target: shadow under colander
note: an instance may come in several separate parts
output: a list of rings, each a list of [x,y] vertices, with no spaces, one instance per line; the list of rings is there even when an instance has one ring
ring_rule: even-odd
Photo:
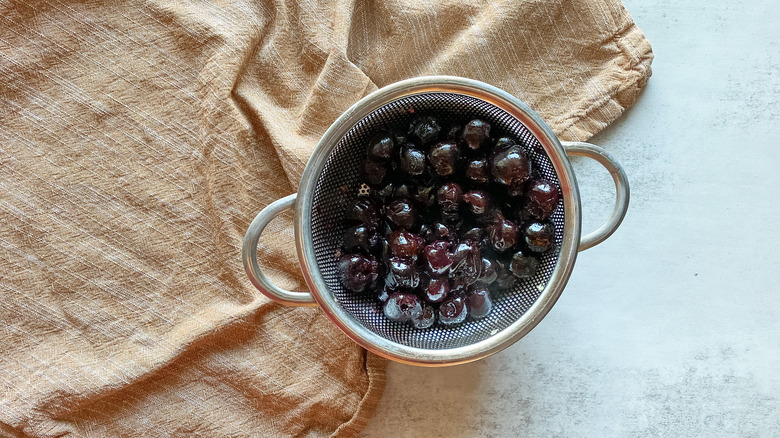
[[[369,139],[379,128],[404,127],[417,115],[433,115],[447,125],[452,121],[467,121],[474,118],[482,119],[492,124],[491,137],[510,136],[523,145],[535,167],[543,177],[560,187],[553,165],[536,137],[517,119],[502,109],[490,103],[474,97],[451,93],[433,92],[404,97],[389,103],[370,113],[348,131],[331,152],[315,187],[312,208],[312,239],[318,267],[329,290],[339,304],[367,329],[386,339],[410,347],[435,350],[457,348],[484,340],[506,328],[521,317],[539,297],[550,278],[558,260],[564,227],[564,211],[562,200],[551,218],[556,228],[555,247],[542,255],[540,267],[534,277],[517,282],[513,288],[493,295],[494,308],[490,314],[481,320],[468,320],[457,327],[441,327],[437,325],[425,330],[416,329],[409,324],[390,321],[384,316],[381,305],[373,293],[358,294],[347,290],[341,285],[335,255],[343,243],[343,236],[347,227],[344,218],[346,202],[358,196],[361,186],[360,168]]]

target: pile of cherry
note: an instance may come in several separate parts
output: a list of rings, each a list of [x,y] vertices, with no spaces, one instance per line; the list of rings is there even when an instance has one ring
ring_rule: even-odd
[[[447,127],[434,117],[417,117],[404,132],[379,131],[368,143],[362,165],[362,179],[370,188],[369,196],[359,196],[346,207],[345,218],[348,224],[341,250],[336,254],[342,285],[353,293],[375,294],[382,305],[384,315],[392,321],[409,322],[418,329],[428,328],[437,323],[444,326],[458,325],[468,318],[481,319],[491,312],[495,295],[511,288],[517,280],[532,277],[538,269],[540,255],[554,247],[555,227],[549,218],[559,202],[559,191],[556,185],[541,177],[523,145],[508,137],[492,139],[490,123],[477,119]]]

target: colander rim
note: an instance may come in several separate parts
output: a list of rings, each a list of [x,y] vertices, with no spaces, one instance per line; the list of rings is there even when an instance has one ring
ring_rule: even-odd
[[[452,76],[425,76],[400,81],[377,90],[361,99],[346,111],[329,127],[316,146],[305,168],[300,181],[295,207],[294,225],[297,250],[304,278],[314,299],[329,319],[354,341],[369,351],[395,361],[422,366],[439,366],[460,364],[480,359],[507,348],[530,332],[547,314],[559,298],[571,274],[577,255],[581,229],[581,204],[575,175],[561,142],[541,117],[522,101],[501,89],[477,80]],[[522,122],[540,142],[551,161],[559,180],[564,210],[564,222],[563,239],[556,265],[546,286],[534,303],[518,320],[487,338],[469,345],[447,349],[426,349],[407,346],[382,337],[367,328],[351,314],[340,306],[335,295],[330,292],[319,269],[312,237],[312,206],[316,184],[330,154],[347,132],[365,116],[390,102],[409,96],[428,93],[451,93],[465,95],[486,101],[502,109]]]

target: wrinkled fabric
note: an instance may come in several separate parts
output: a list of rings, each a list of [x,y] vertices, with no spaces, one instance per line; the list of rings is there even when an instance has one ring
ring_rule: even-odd
[[[40,437],[71,436],[354,436],[371,416],[383,388],[385,361],[352,344],[317,308],[290,308],[275,304],[256,291],[245,276],[239,252],[243,235],[255,213],[271,202],[295,191],[305,165],[319,137],[343,111],[376,88],[417,75],[441,74],[465,76],[491,83],[525,100],[566,140],[585,140],[617,118],[635,99],[650,75],[651,47],[618,0],[447,1],[136,1],[0,0],[0,419],[0,435]],[[266,272],[284,288],[305,289],[295,254],[290,215],[273,221],[261,239],[257,253]]]

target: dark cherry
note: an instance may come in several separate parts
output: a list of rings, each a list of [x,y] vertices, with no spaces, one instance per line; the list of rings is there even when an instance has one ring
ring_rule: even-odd
[[[381,160],[387,160],[392,158],[395,154],[396,144],[392,136],[387,133],[378,133],[370,139],[367,150],[368,156]]]
[[[432,275],[441,276],[448,275],[454,260],[450,251],[451,244],[448,242],[443,240],[439,240],[427,245],[424,250],[425,261],[427,269]]]
[[[517,145],[512,145],[507,147],[496,150],[491,154],[489,161],[490,171],[495,181],[501,184],[509,186],[516,186],[524,182],[529,178],[531,169],[531,164],[523,148]]]
[[[464,278],[468,284],[473,284],[480,276],[482,269],[482,257],[477,243],[469,240],[465,240],[456,245],[452,253],[452,264],[451,271],[455,276]]]
[[[416,214],[414,206],[408,199],[403,198],[399,198],[391,201],[385,205],[384,212],[386,218],[396,227],[410,229],[414,224]]]
[[[485,286],[477,285],[471,291],[468,297],[469,315],[475,319],[480,319],[488,315],[493,310],[493,303],[488,290]]]
[[[338,266],[342,282],[345,288],[354,292],[361,292],[370,284],[376,281],[378,277],[378,263],[373,256],[367,256],[360,254],[345,254],[338,260]]]
[[[366,183],[371,186],[379,186],[385,181],[387,174],[387,167],[386,162],[369,157],[364,161],[362,170],[363,172],[363,177]]]
[[[359,222],[374,228],[378,227],[380,222],[380,217],[379,208],[375,202],[371,199],[366,197],[360,197],[348,204],[345,214],[345,218],[350,221],[354,221]]]
[[[418,329],[425,329],[429,328],[434,325],[435,321],[435,312],[434,308],[430,305],[422,302],[422,312],[417,316],[411,317],[410,320],[412,326]]]
[[[420,144],[425,145],[433,142],[438,139],[439,134],[441,130],[441,126],[435,118],[431,117],[418,117],[410,124],[409,134],[413,137],[419,140]]]
[[[515,223],[498,214],[492,224],[488,228],[489,236],[492,246],[497,252],[502,252],[514,247],[517,241],[518,228]]]
[[[488,183],[490,175],[489,171],[488,160],[484,158],[479,158],[470,160],[467,164],[465,174],[468,179],[479,184]]]
[[[557,206],[559,199],[559,188],[546,179],[540,178],[527,183],[525,194],[526,198],[526,202],[524,206],[524,210],[529,216],[539,220],[543,220],[548,218],[553,213]]]
[[[548,220],[541,222],[532,222],[525,225],[522,231],[524,242],[530,251],[541,253],[547,251],[553,247],[555,239],[555,229],[554,224]]]
[[[408,289],[413,289],[419,286],[420,282],[420,276],[417,268],[412,261],[397,257],[391,257],[389,263],[389,271],[386,277],[385,282],[388,288],[393,290],[397,290],[401,288]]]
[[[431,277],[424,291],[424,298],[429,302],[434,303],[438,303],[444,300],[449,293],[449,280],[445,277]]]
[[[514,276],[523,279],[532,277],[536,272],[540,264],[539,259],[531,255],[528,255],[519,250],[518,252],[514,254],[509,265],[509,269]]]
[[[459,295],[443,301],[439,307],[439,322],[446,326],[456,325],[462,323],[468,317],[468,308],[466,304],[466,299],[461,295]]]
[[[482,273],[477,282],[487,285],[491,284],[496,281],[498,275],[496,271],[495,264],[489,258],[483,257],[482,260]]]
[[[361,252],[374,254],[381,251],[381,235],[376,230],[361,223],[347,229],[344,236],[344,249],[350,252],[363,251]]]
[[[413,195],[413,199],[423,207],[430,207],[434,205],[436,201],[435,194],[434,186],[429,186],[421,185],[416,188]]]
[[[418,317],[423,313],[422,303],[416,295],[409,293],[403,293],[398,292],[391,294],[384,306],[383,311],[386,317],[392,321],[401,322],[405,322]]]
[[[457,234],[454,228],[448,226],[440,222],[436,222],[426,229],[424,236],[427,242],[430,243],[439,240],[445,240],[451,242],[457,241]]]
[[[436,194],[437,201],[444,211],[457,211],[463,195],[463,191],[460,185],[454,182],[448,182],[440,186]]]
[[[478,149],[489,140],[491,125],[488,123],[479,119],[475,119],[466,124],[462,133],[462,139],[470,149],[474,150]]]
[[[416,260],[418,256],[422,251],[424,247],[424,240],[418,235],[405,231],[395,231],[389,235],[388,240],[392,256],[400,257],[412,260]]]
[[[469,211],[475,215],[483,215],[487,211],[489,204],[489,198],[486,192],[482,190],[472,190],[463,195],[462,200],[467,204]]]
[[[428,158],[435,172],[440,176],[444,176],[452,174],[455,169],[460,156],[460,149],[454,141],[448,140],[450,141],[441,142],[431,147],[428,156]]]
[[[408,144],[401,148],[398,161],[400,170],[410,175],[416,176],[421,175],[425,172],[426,164],[426,158],[423,152],[414,148],[412,144]]]

